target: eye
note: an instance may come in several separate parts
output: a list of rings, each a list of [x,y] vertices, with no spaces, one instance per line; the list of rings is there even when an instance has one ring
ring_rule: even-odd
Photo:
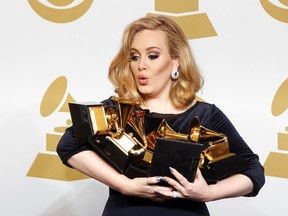
[[[152,54],[147,57],[152,60],[159,58],[158,57],[160,56],[157,54]]]
[[[129,61],[136,61],[140,59],[140,56],[135,55],[131,55],[129,59]]]

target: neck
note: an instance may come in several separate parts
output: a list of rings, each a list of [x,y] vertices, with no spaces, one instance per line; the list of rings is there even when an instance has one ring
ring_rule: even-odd
[[[193,106],[197,101],[196,99],[189,105],[186,107],[182,109],[178,109],[174,107],[169,99],[167,100],[161,100],[153,98],[154,99],[146,99],[142,101],[141,108],[150,110],[150,112],[160,113],[165,114],[178,114],[183,112],[187,110]]]
[[[170,113],[170,114],[174,114],[182,112],[182,110],[176,109],[172,104],[170,100],[171,99],[161,100],[154,98],[150,98],[152,99],[146,99],[142,101],[141,107],[144,109],[149,109],[151,113],[152,112],[167,114]]]

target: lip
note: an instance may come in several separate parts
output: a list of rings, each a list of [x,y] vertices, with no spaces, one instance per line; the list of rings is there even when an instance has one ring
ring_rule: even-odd
[[[148,82],[148,77],[143,76],[139,76],[138,79],[139,84],[142,85],[146,85]]]

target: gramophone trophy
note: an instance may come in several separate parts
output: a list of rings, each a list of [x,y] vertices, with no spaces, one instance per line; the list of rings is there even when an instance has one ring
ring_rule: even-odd
[[[249,166],[248,162],[229,151],[229,147],[228,138],[223,134],[208,129],[200,125],[199,117],[194,117],[190,134],[185,134],[177,133],[167,124],[166,119],[155,119],[156,129],[146,135],[144,123],[146,111],[138,108],[138,102],[121,100],[115,97],[111,99],[115,102],[115,106],[98,103],[69,103],[69,106],[74,128],[76,140],[80,146],[89,146],[117,170],[130,178],[150,176],[169,176],[175,178],[169,171],[169,167],[174,167],[191,182],[193,183],[198,166],[200,168],[204,177],[208,183],[213,183],[234,173],[241,171]]]
[[[192,149],[197,151],[193,158],[194,162],[191,166],[194,165],[197,160],[197,155],[201,148],[203,149],[199,154],[199,158],[197,166],[200,168],[203,176],[208,183],[214,183],[221,179],[233,174],[241,171],[249,167],[249,163],[237,155],[230,152],[229,148],[229,144],[227,136],[221,133],[216,132],[201,126],[198,117],[193,117],[193,125],[194,125],[191,129],[190,134],[185,134],[177,133],[171,129],[165,120],[161,123],[157,131],[156,136],[161,137],[167,139],[188,141],[195,144]],[[153,157],[155,156],[157,150],[158,144],[156,143],[155,151]],[[190,174],[192,180],[194,175]],[[153,169],[153,159],[151,169]]]
[[[143,155],[146,149],[145,142],[145,136],[140,136],[143,131],[141,128],[143,123],[141,122],[143,118],[139,113],[133,117],[132,113],[135,107],[139,103],[131,101],[123,101],[115,97],[112,98],[116,105],[112,106],[104,105],[100,103],[70,103],[69,106],[74,128],[76,140],[80,146],[89,146],[94,150],[116,169],[121,173],[124,173],[130,162]],[[132,122],[134,117],[134,124],[130,124],[129,127],[130,131],[126,132],[125,130],[128,120]]]
[[[204,148],[204,145],[200,143],[192,142],[188,139],[188,135],[177,133],[170,128],[165,119],[156,119],[152,122],[158,122],[156,129],[149,133],[146,137],[146,145],[147,147],[143,158],[137,158],[136,160],[129,164],[126,175],[131,178],[136,176],[168,176],[172,178],[175,178],[169,170],[169,167],[172,167],[178,170],[182,175],[186,177],[188,181],[193,182],[195,177],[200,158],[201,153]],[[134,172],[129,172],[131,167]]]

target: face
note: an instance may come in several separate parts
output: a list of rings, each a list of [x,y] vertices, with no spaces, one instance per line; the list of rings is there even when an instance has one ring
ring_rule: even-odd
[[[172,83],[170,75],[173,68],[178,68],[178,61],[172,59],[168,51],[168,48],[166,44],[166,36],[162,31],[142,30],[136,34],[132,42],[130,53],[130,68],[132,72],[136,82],[137,87],[139,92],[143,95],[144,99],[153,98],[164,97],[168,97]]]

